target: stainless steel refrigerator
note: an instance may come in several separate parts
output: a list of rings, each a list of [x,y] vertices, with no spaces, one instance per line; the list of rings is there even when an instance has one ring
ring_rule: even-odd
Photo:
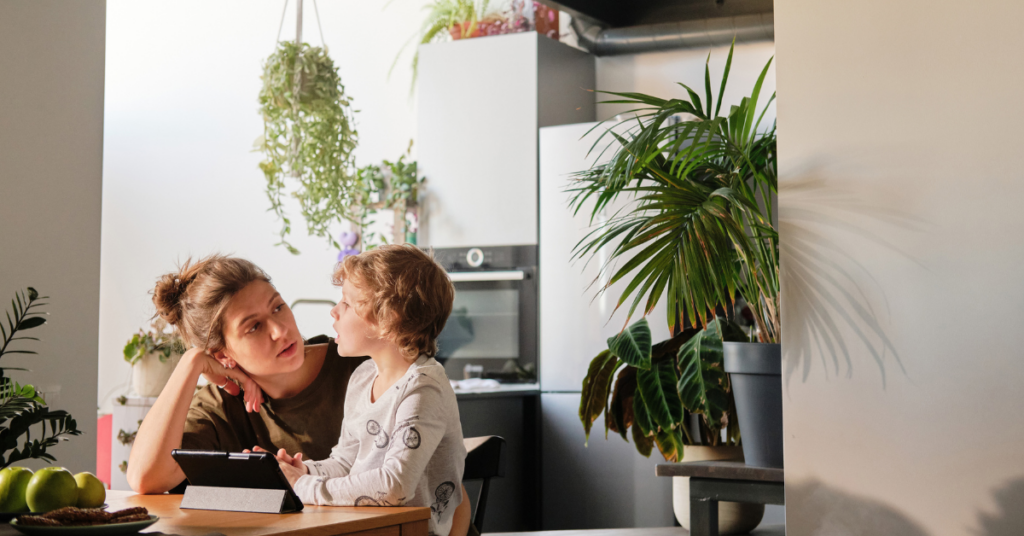
[[[605,440],[603,419],[596,423],[586,447],[583,428],[578,417],[582,381],[591,359],[606,347],[606,339],[620,331],[625,324],[627,306],[612,314],[623,285],[619,283],[600,296],[595,292],[606,281],[598,279],[599,266],[607,260],[607,250],[589,262],[572,259],[574,246],[590,231],[590,204],[575,217],[569,207],[571,174],[591,167],[602,147],[589,151],[605,126],[586,134],[596,124],[588,123],[541,128],[539,139],[539,348],[542,419],[542,524],[543,530],[601,528],[672,526],[671,479],[655,477],[654,466],[663,460],[656,450],[648,460],[635,451],[634,447],[612,431]],[[663,304],[648,317],[655,342],[670,335]],[[606,209],[602,218],[612,217],[623,201]],[[601,144],[613,140],[607,135]]]

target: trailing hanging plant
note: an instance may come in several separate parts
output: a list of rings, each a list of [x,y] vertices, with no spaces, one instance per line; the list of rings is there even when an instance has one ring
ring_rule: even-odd
[[[475,36],[478,31],[478,26],[483,18],[491,13],[490,0],[435,0],[422,8],[429,12],[424,21],[418,34],[414,35],[400,50],[392,64],[389,74],[394,68],[405,49],[410,43],[415,42],[416,46],[449,39],[457,39]],[[418,48],[412,58],[412,88],[414,88],[418,74]]]
[[[51,411],[32,385],[21,385],[5,375],[7,370],[27,370],[22,368],[0,367],[0,467],[5,467],[17,461],[28,459],[41,459],[52,462],[57,460],[47,449],[67,440],[67,436],[80,435],[76,422],[65,410]],[[34,288],[28,287],[25,292],[17,293],[11,304],[12,310],[7,316],[7,325],[0,324],[0,334],[2,338],[0,357],[10,354],[37,354],[33,350],[11,349],[11,344],[17,341],[29,340],[38,341],[38,338],[21,335],[21,331],[36,328],[46,323],[45,314],[35,309],[46,304],[38,302],[47,298],[40,297]],[[41,432],[32,440],[31,428],[41,424]],[[20,444],[22,436],[26,436],[24,442]]]
[[[267,180],[266,192],[273,211],[282,223],[280,243],[295,255],[300,252],[285,239],[291,231],[291,222],[284,211],[283,198],[287,186],[285,177],[290,176],[298,180],[290,195],[298,200],[310,235],[325,238],[332,247],[339,248],[330,231],[330,225],[345,220],[356,221],[357,217],[351,209],[356,199],[357,186],[353,152],[358,142],[350,107],[350,98],[346,95],[336,67],[324,48],[290,42],[280,42],[276,52],[266,60],[262,77],[263,85],[259,98],[264,124],[264,134],[256,146],[267,158],[259,164]]]

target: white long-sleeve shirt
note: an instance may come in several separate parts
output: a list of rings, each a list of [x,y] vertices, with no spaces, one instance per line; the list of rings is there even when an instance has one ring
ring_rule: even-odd
[[[374,402],[369,401],[378,369],[370,359],[353,371],[347,391],[340,439],[327,460],[305,462],[310,474],[299,478],[293,488],[303,502],[309,504],[343,506],[429,506],[433,512],[428,526],[431,534],[441,536],[449,535],[454,510],[462,502],[461,483],[466,455],[456,397],[442,366],[433,359],[421,355],[400,379]]]

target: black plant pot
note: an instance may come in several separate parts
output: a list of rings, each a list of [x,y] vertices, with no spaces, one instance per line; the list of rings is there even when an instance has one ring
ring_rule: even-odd
[[[781,344],[771,344],[724,342],[724,369],[730,376],[740,430],[745,463],[754,466],[783,468],[783,426],[781,364]]]

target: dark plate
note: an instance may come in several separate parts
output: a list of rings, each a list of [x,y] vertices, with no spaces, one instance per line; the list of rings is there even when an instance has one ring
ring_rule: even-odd
[[[87,526],[52,527],[46,526],[25,526],[19,525],[16,519],[10,521],[10,525],[18,531],[29,536],[77,535],[82,536],[88,535],[93,536],[105,535],[116,536],[137,534],[141,530],[154,524],[159,520],[158,516],[150,515],[148,520],[134,522]]]

